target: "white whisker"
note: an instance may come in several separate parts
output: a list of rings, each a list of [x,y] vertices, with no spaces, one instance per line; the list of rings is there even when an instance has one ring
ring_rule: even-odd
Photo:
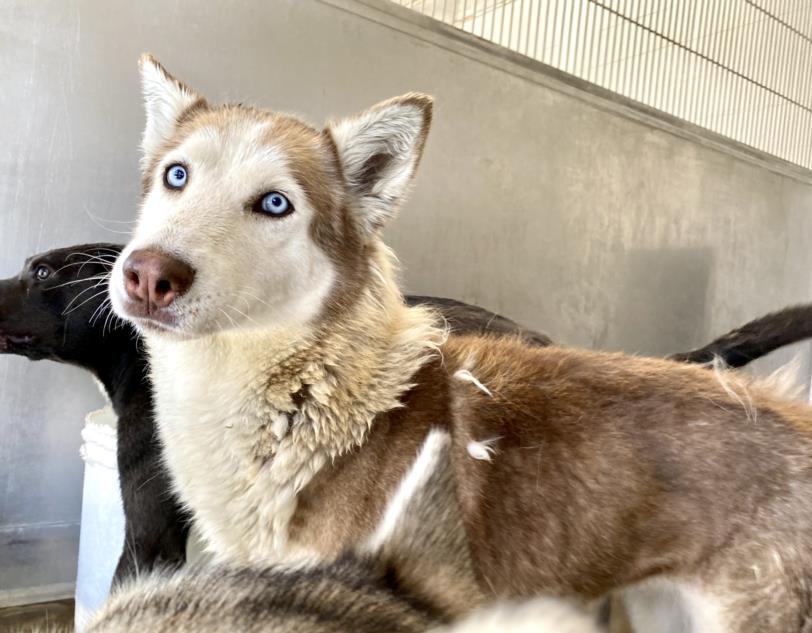
[[[109,301],[109,298],[105,298],[94,311],[88,321],[91,326],[94,326],[96,321],[99,319],[104,312],[105,307]]]
[[[108,273],[104,275],[96,276],[72,280],[55,285],[44,289],[44,291],[48,291],[71,285],[77,285],[75,284],[85,283],[93,281],[97,281],[101,282],[109,280],[110,276]]]
[[[244,290],[240,290],[237,294],[242,294],[247,296],[263,304],[268,307],[271,307],[270,304],[257,296],[256,295]]]
[[[71,309],[62,312],[63,316],[71,313],[92,300],[107,293],[107,288],[97,293],[86,299]]]
[[[231,323],[233,327],[238,328],[237,324],[234,320],[226,311],[221,308],[217,309],[224,314],[229,320]]]
[[[92,291],[97,286],[90,286],[85,288],[75,295],[68,304],[63,311],[63,316],[71,308],[76,301],[86,293]],[[107,291],[105,288],[105,292]]]
[[[132,231],[122,231],[116,230],[104,225],[101,220],[97,218],[85,207],[85,213],[96,226],[112,233],[124,235],[130,235]]]
[[[118,317],[117,316],[112,309],[112,306],[108,299],[108,312],[103,325],[102,331],[102,335],[104,335],[105,330],[110,323],[110,332],[113,332],[115,322]]]
[[[232,310],[233,310],[242,316],[246,319],[258,325],[258,322],[254,319],[243,312],[232,305],[226,305],[226,307]]]

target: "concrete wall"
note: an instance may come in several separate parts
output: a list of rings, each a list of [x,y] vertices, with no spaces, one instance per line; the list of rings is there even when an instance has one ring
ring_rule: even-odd
[[[137,143],[143,121],[135,61],[140,51],[151,50],[173,71],[213,99],[237,99],[300,113],[314,122],[359,110],[381,99],[412,89],[437,95],[436,119],[412,199],[387,235],[403,261],[405,286],[411,291],[452,296],[485,305],[572,344],[659,354],[697,344],[747,319],[789,303],[812,299],[812,187],[809,182],[768,169],[741,153],[708,144],[683,131],[492,54],[467,40],[445,36],[401,10],[382,12],[383,2],[276,0],[218,3],[109,0],[4,0],[0,8],[0,276],[11,275],[33,251],[84,241],[117,238],[134,214],[138,200]],[[70,368],[0,357],[0,600],[20,587],[71,582],[80,497],[79,431],[83,414],[101,401],[88,376]]]

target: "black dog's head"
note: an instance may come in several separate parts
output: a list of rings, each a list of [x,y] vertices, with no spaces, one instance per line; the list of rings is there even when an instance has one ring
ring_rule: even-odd
[[[33,360],[48,359],[83,365],[87,364],[85,356],[98,349],[105,330],[111,330],[113,317],[107,296],[107,277],[122,246],[115,244],[97,243],[52,250],[30,257],[17,276],[0,281],[0,353],[11,353],[25,356]]]

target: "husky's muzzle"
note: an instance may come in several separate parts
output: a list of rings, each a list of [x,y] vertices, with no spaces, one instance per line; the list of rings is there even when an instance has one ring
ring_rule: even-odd
[[[188,264],[178,258],[156,249],[139,249],[129,255],[122,266],[124,297],[123,308],[128,316],[158,326],[173,326],[176,320],[175,314],[170,309],[175,301],[190,289],[195,279],[195,270]]]

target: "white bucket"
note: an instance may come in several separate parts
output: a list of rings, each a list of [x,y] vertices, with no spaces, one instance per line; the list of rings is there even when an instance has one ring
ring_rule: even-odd
[[[124,541],[125,523],[117,466],[117,418],[111,406],[87,414],[82,432],[83,443],[79,451],[85,463],[78,569],[75,594],[75,631],[78,633],[86,627],[93,615],[102,605],[108,597],[113,576],[121,554]],[[202,563],[210,560],[197,531],[191,528],[187,547],[187,561],[194,563]]]
[[[117,417],[109,406],[103,409],[89,413],[82,431],[83,442],[80,452],[85,464],[78,567],[75,597],[75,629],[78,633],[87,625],[94,613],[104,602],[109,594],[112,578],[122,551],[125,523],[120,491],[116,454],[117,439],[116,434]]]

